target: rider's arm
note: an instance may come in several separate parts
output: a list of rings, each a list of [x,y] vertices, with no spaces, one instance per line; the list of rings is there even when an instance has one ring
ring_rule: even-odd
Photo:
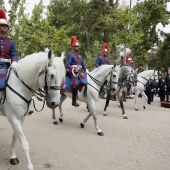
[[[9,47],[11,62],[14,63],[12,62],[17,62],[18,61],[18,57],[16,51],[15,45],[13,40],[10,40],[10,44]]]
[[[96,62],[96,67],[99,67],[100,65],[100,59],[101,61],[100,57],[101,56],[97,57]]]
[[[73,56],[73,55],[69,53],[67,56],[66,63],[66,68],[70,70],[71,72],[73,68],[71,64]]]

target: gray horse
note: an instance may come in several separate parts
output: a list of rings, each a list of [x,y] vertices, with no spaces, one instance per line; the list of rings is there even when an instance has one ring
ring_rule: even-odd
[[[123,82],[125,81],[130,85],[132,86],[137,80],[137,70],[139,69],[134,70],[130,67],[128,66],[124,66],[120,67],[120,65],[118,69],[117,67],[119,73],[119,77],[118,84],[119,88],[116,89],[118,90],[112,90],[112,87],[110,86],[107,87],[107,94],[106,103],[104,109],[104,116],[107,116],[106,110],[109,104],[109,102],[111,98],[111,96],[116,95],[116,97],[118,101],[118,103],[119,103],[122,110],[122,114],[124,119],[128,119],[128,117],[125,113],[122,97],[122,92]],[[110,83],[109,81],[108,84],[114,84],[114,82]],[[112,81],[111,79],[110,81]]]

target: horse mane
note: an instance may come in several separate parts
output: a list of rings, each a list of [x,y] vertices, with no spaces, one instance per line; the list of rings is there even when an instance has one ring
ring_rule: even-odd
[[[120,69],[119,79],[121,80],[125,79],[125,77],[130,71],[131,73],[131,70],[132,68],[128,66],[122,66],[121,71]]]
[[[31,73],[34,74],[38,72],[38,71],[42,71],[44,69],[48,66],[48,52],[47,51],[43,52],[34,53],[30,55],[28,55],[18,61],[18,64],[16,70],[19,76],[22,80],[26,80],[24,79],[26,78],[28,82],[30,77],[31,79]],[[63,65],[62,60],[60,57],[54,57],[54,55],[52,55],[54,61],[53,62],[55,69],[56,67],[57,73],[57,78],[60,79],[65,76],[65,67],[63,67],[61,66]],[[39,74],[36,75],[39,76]],[[62,70],[61,68],[62,67]]]
[[[61,57],[56,57],[52,58],[55,60],[55,67],[57,72],[56,76],[58,77],[56,77],[58,82],[62,80],[64,80],[66,71],[65,68],[64,64],[63,63],[63,58],[61,54]]]
[[[155,71],[153,70],[144,70],[143,72],[139,73],[140,77],[142,74],[142,76],[146,76],[148,73],[153,72]]]
[[[99,70],[101,72],[107,68],[108,66],[112,67],[114,65],[102,65],[98,67],[91,71],[90,73],[95,74],[95,73],[99,73]]]

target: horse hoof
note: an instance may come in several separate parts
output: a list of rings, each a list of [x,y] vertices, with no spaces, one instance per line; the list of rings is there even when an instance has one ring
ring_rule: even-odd
[[[108,114],[106,113],[102,114],[105,116],[108,116]]]
[[[59,121],[62,122],[63,122],[63,119],[59,118]]]
[[[54,125],[58,125],[58,122],[56,121],[53,122]]]
[[[84,124],[80,123],[82,124],[80,124],[81,128],[84,128]]]
[[[128,117],[127,116],[123,116],[124,119],[128,119]]]
[[[137,111],[139,111],[139,109],[134,109]]]
[[[99,137],[100,136],[104,136],[104,133],[102,132],[98,132]]]
[[[12,165],[17,165],[19,162],[20,161],[16,158],[12,159],[10,159],[11,166]]]
[[[147,109],[145,108],[147,107],[143,106],[144,109]]]

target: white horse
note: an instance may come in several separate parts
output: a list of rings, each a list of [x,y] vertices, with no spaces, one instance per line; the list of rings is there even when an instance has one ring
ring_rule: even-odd
[[[14,165],[18,164],[19,162],[15,153],[15,147],[16,141],[18,138],[21,144],[22,148],[26,155],[27,165],[27,170],[33,170],[33,166],[30,158],[29,149],[29,145],[22,128],[22,125],[28,113],[30,102],[31,104],[33,94],[38,95],[37,90],[40,88],[44,88],[45,91],[44,96],[47,102],[47,106],[50,108],[54,108],[60,104],[60,86],[65,76],[65,69],[63,61],[64,56],[61,58],[57,57],[53,58],[52,54],[50,49],[49,53],[45,52],[41,52],[32,54],[25,57],[18,62],[16,70],[11,69],[8,75],[8,78],[6,90],[6,99],[4,103],[0,107],[1,115],[6,116],[11,125],[13,129],[13,135],[11,147],[10,152],[11,153],[10,160],[11,164]]]
[[[147,103],[147,99],[148,99],[144,91],[145,90],[145,86],[148,81],[149,79],[150,81],[150,79],[155,81],[158,82],[158,72],[154,70],[148,70],[144,71],[138,74],[137,81],[137,82],[136,86],[133,86],[133,90],[135,94],[134,100],[134,104],[135,110],[139,110],[137,106],[137,103],[139,94],[140,94],[145,97],[145,104],[143,106],[144,110],[146,107]]]
[[[81,128],[84,128],[85,124],[92,115],[94,120],[96,130],[97,130],[99,136],[103,136],[104,135],[101,129],[99,128],[97,120],[96,107],[96,103],[100,96],[100,90],[103,86],[107,78],[109,81],[112,72],[114,76],[113,78],[115,82],[117,82],[118,81],[117,70],[115,69],[116,65],[103,65],[99,67],[88,73],[87,74],[87,78],[88,82],[87,87],[87,97],[84,97],[83,92],[84,94],[84,89],[83,87],[82,91],[78,93],[78,95],[77,99],[82,102],[86,102],[88,106],[89,112],[88,116],[84,119],[82,123],[80,124]],[[72,93],[66,93],[66,92],[61,94],[61,103],[59,106],[60,114],[59,121],[62,122],[63,122],[63,118],[62,105],[63,101],[68,97],[72,98]],[[113,86],[114,89],[117,90],[117,83],[115,83]],[[53,108],[53,115],[55,115],[55,112]]]
[[[113,91],[112,88],[108,88],[107,90],[107,94],[106,103],[104,109],[104,114],[102,115],[107,116],[107,112],[106,111],[107,107],[109,104],[109,103],[111,96],[116,95],[116,97],[118,104],[121,108],[123,117],[124,119],[128,119],[128,117],[125,113],[125,111],[122,98],[122,90],[123,82],[126,80],[127,83],[134,83],[132,82],[136,81],[137,75],[137,69],[135,70],[134,71],[131,67],[127,66],[121,66],[123,67],[118,66],[117,68],[118,74],[118,86],[117,90]],[[115,82],[111,83],[114,84],[114,83]],[[112,81],[111,79],[110,81]]]

